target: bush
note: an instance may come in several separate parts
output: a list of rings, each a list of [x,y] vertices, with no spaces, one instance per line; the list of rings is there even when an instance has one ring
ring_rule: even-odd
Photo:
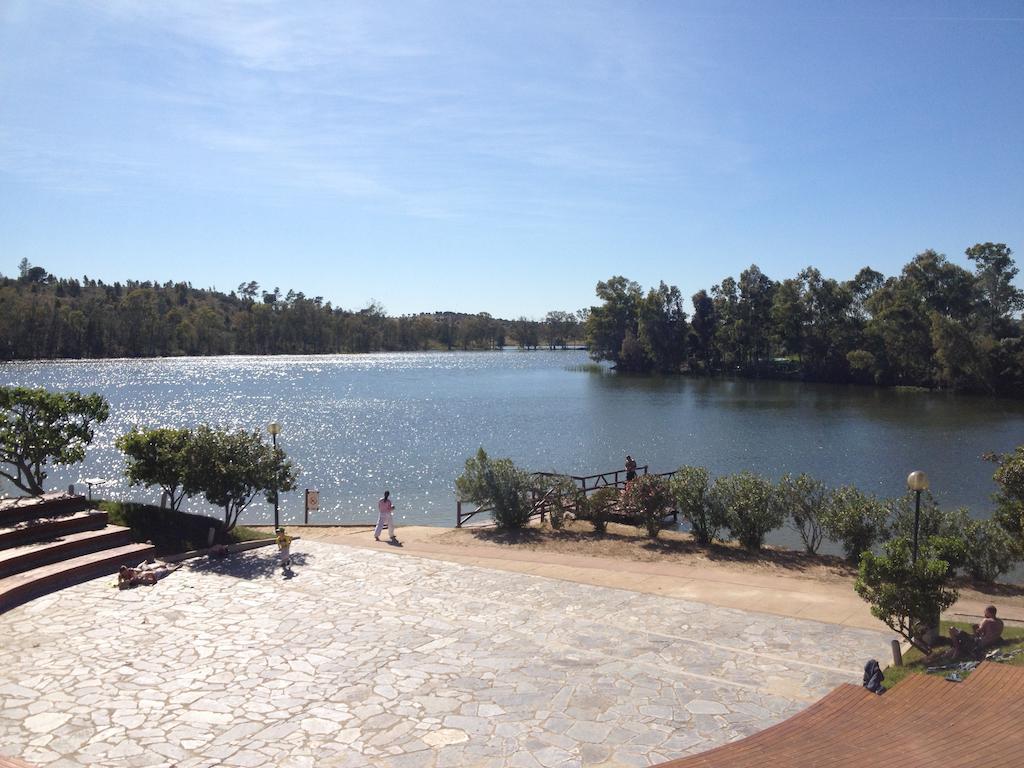
[[[963,566],[967,573],[976,580],[988,583],[995,582],[998,577],[1011,570],[1020,558],[1020,549],[1014,537],[1000,524],[994,520],[969,520],[965,526],[964,537],[966,548],[965,560]]]
[[[658,538],[666,512],[673,503],[668,483],[664,478],[654,475],[642,475],[627,483],[622,498],[622,503],[628,514],[635,516],[651,538]]]
[[[923,638],[922,625],[927,627],[937,620],[942,611],[953,605],[958,597],[958,591],[948,585],[948,563],[937,558],[928,546],[920,550],[916,564],[911,563],[911,542],[902,536],[887,542],[883,556],[865,550],[861,556],[858,577],[855,584],[856,592],[870,604],[873,615],[925,653],[929,653],[931,648]]]
[[[706,468],[693,466],[683,466],[678,469],[670,481],[669,487],[678,511],[689,524],[696,541],[701,546],[708,546],[716,536],[724,523],[711,501],[709,490],[709,475]]]
[[[137,503],[98,500],[89,503],[95,508],[107,512],[111,524],[130,528],[133,540],[137,542],[152,542],[160,556],[207,548],[210,544],[209,535],[210,529],[214,530],[213,544],[225,544],[252,538],[266,538],[267,534],[260,534],[238,525],[230,532],[225,532],[223,521],[202,515],[186,513],[171,509]]]
[[[924,491],[921,499],[919,529],[919,541],[934,536],[948,535],[952,529],[962,528],[954,518],[956,513],[945,513],[941,511],[935,498],[929,491]],[[887,533],[890,538],[903,537],[912,541],[913,536],[915,509],[915,494],[911,491],[905,495],[888,500],[891,517]]]
[[[1024,549],[1024,446],[1018,446],[1012,454],[989,454],[984,457],[997,464],[998,468],[992,477],[997,484],[998,490],[993,497],[997,506],[994,517],[1016,541],[1018,546]]]
[[[824,538],[824,531],[820,516],[829,495],[823,483],[803,474],[796,477],[786,473],[781,479],[778,486],[779,502],[789,517],[793,529],[800,535],[807,553],[815,555]]]
[[[774,485],[767,478],[748,472],[742,472],[737,474],[716,478],[711,490],[712,501],[733,538],[737,539],[741,545],[751,552],[758,552],[763,545],[765,536],[771,531],[780,527],[784,523],[785,514],[779,503]]]
[[[584,496],[570,477],[559,476],[552,478],[546,478],[547,482],[540,490],[544,493],[548,500],[547,509],[549,523],[554,530],[559,530],[563,528],[566,521],[572,519],[577,513],[579,509],[579,497]]]
[[[829,496],[820,516],[825,533],[842,546],[847,559],[851,562],[857,563],[862,552],[868,551],[885,536],[888,513],[886,506],[874,497],[863,493],[853,486],[843,486],[833,491]]]
[[[528,522],[531,511],[531,480],[527,473],[517,468],[510,459],[491,459],[481,447],[475,457],[467,459],[464,472],[456,481],[456,488],[461,500],[469,500],[481,505],[490,504],[494,521],[500,528],[515,529],[524,527]]]
[[[588,497],[584,496],[581,500],[580,509],[577,516],[591,523],[596,533],[603,534],[607,531],[608,522],[620,502],[620,494],[616,488],[611,486],[601,488]]]
[[[943,512],[930,492],[922,493],[918,533],[919,547],[927,541],[935,556],[947,562],[951,574],[964,565],[967,555],[965,540],[969,516],[966,508],[959,508],[950,512]],[[889,501],[891,520],[888,531],[890,538],[901,537],[912,542],[914,533],[915,501],[914,494],[910,493]]]

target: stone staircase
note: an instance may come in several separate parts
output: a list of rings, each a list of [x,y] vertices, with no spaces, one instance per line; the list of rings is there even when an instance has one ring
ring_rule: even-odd
[[[129,529],[108,524],[108,514],[89,509],[83,496],[54,493],[41,496],[0,501],[0,613],[33,598],[90,579],[115,573],[121,565],[135,565],[156,555],[153,545],[133,543]]]

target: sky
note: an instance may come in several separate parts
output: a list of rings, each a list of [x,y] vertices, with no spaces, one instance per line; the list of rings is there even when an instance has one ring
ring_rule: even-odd
[[[1024,256],[1024,2],[695,2],[680,0],[538,2],[227,0],[0,0],[0,273],[13,276],[22,257],[60,276],[188,282],[229,291],[250,280],[357,309],[377,300],[391,314],[444,310],[542,318],[548,310],[573,310],[593,304],[595,283],[621,273],[648,288],[663,280],[690,295],[754,264],[781,280],[812,264],[836,279],[849,279],[864,265],[892,275],[916,254],[931,247],[966,265],[963,250],[976,242],[1004,242]]]

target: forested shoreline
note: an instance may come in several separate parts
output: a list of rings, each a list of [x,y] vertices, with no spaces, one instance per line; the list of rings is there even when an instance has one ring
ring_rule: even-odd
[[[560,347],[582,343],[580,319],[576,313],[551,311],[543,321],[497,319],[485,313],[436,312],[394,317],[375,304],[355,311],[332,306],[331,302],[294,291],[264,290],[253,280],[228,293],[196,288],[186,282],[127,281],[108,284],[94,278],[59,278],[23,260],[16,278],[0,276],[0,360],[82,358],[355,353],[441,349],[499,349],[511,342],[525,348]]]
[[[693,315],[684,310],[681,290],[663,282],[645,293],[639,284],[619,275],[597,284],[598,305],[576,311],[550,311],[543,320],[495,318],[486,313],[437,312],[389,317],[378,304],[352,311],[292,290],[263,290],[252,280],[227,293],[180,282],[131,281],[109,284],[93,278],[59,278],[23,259],[17,277],[0,277],[0,360],[130,357],[354,353],[443,349],[499,349],[511,343],[526,348],[587,345],[594,360],[610,361],[619,372],[738,376],[948,389],[1014,397],[1024,397],[1024,329],[1018,315],[1024,307],[1024,293],[1012,283],[1019,272],[1005,244],[983,243],[965,249],[973,272],[930,249],[920,253],[890,278],[866,266],[849,280],[839,281],[810,266],[791,279],[773,280],[755,265],[692,296]]]
[[[974,271],[963,268],[931,249],[920,253],[891,278],[866,266],[847,282],[825,277],[817,268],[808,267],[793,278],[775,281],[753,264],[736,279],[729,276],[709,290],[694,293],[692,318],[684,310],[680,289],[663,283],[645,293],[640,285],[619,275],[597,284],[597,296],[603,303],[590,309],[586,323],[587,339],[593,359],[610,361],[619,371],[734,375],[830,382],[938,388],[1017,397],[1024,396],[1024,341],[1019,313],[1024,306],[1024,293],[1012,284],[1018,272],[1010,248],[1003,244],[983,243],[965,249]]]

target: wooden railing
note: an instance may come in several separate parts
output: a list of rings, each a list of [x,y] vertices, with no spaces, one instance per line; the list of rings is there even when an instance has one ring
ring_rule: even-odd
[[[613,487],[621,489],[625,487],[627,470],[622,469],[584,476],[577,476],[546,472],[531,472],[531,477],[541,480],[547,479],[568,478],[584,493],[589,494],[603,487]],[[543,522],[556,490],[550,487],[542,496],[539,488],[535,488],[529,520],[537,517]],[[456,527],[461,528],[463,524],[480,513],[492,511],[494,507],[481,505],[467,512],[463,511],[463,501],[457,499],[457,522]],[[636,472],[638,476],[649,474],[649,465],[638,466]],[[656,473],[658,477],[670,478],[676,473],[675,472]],[[670,512],[674,520],[678,519],[677,509]]]
[[[545,518],[553,496],[557,494],[557,488],[550,488],[542,494],[539,489],[532,489],[533,498],[528,519],[539,517],[542,523]],[[479,506],[468,512],[463,512],[463,501],[457,500],[457,527],[461,528],[465,522],[482,512],[488,512],[493,510],[493,506]],[[533,473],[536,475],[541,473]]]

